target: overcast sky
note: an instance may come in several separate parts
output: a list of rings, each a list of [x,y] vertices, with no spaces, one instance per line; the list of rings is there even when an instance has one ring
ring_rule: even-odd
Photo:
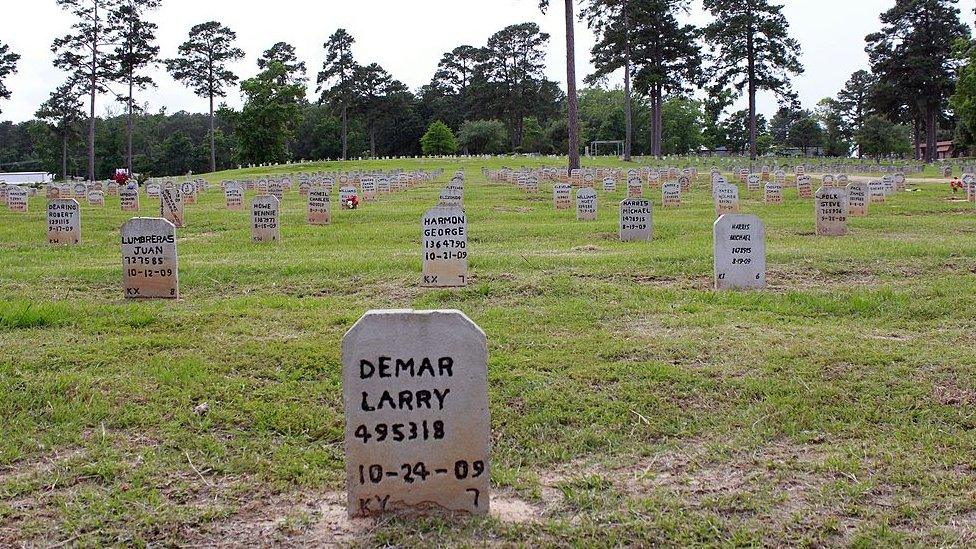
[[[162,57],[172,57],[192,25],[214,19],[228,26],[238,34],[238,44],[246,53],[246,59],[232,68],[244,79],[256,73],[256,58],[275,42],[286,41],[294,45],[313,79],[324,58],[322,45],[337,27],[346,28],[357,40],[353,53],[361,64],[377,62],[414,90],[429,82],[442,53],[462,44],[482,46],[490,35],[507,25],[528,21],[537,22],[551,37],[547,67],[548,77],[565,84],[565,42],[562,3],[557,1],[548,16],[538,13],[536,0],[274,0],[266,3],[243,0],[164,0],[164,7],[150,16],[160,26],[159,39]],[[894,4],[894,0],[781,0],[794,37],[802,43],[805,73],[794,82],[804,106],[811,108],[823,97],[835,95],[852,72],[867,66],[863,37],[879,28],[879,14]],[[68,31],[72,19],[58,8],[54,0],[3,0],[0,39],[22,56],[18,74],[10,78],[7,87],[13,91],[13,98],[0,104],[0,119],[19,121],[31,118],[38,107],[65,76],[52,66],[51,42]],[[206,112],[207,103],[170,78],[160,67],[153,70],[159,88],[146,90],[139,100],[152,110]],[[578,78],[590,73],[589,52],[594,39],[583,23],[577,23]],[[976,0],[959,0],[965,22],[972,24]],[[693,0],[692,22],[706,24],[710,19],[701,9],[701,0]],[[777,106],[772,95],[760,97],[760,111],[771,115]],[[118,103],[104,99],[98,105],[98,114],[122,109]],[[227,99],[233,107],[241,103],[236,89]]]

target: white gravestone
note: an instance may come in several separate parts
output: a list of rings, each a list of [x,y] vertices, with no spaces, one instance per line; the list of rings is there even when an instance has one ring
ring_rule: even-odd
[[[177,228],[183,228],[185,225],[184,206],[183,197],[179,190],[175,189],[161,189],[160,194],[160,217],[169,220]]]
[[[176,243],[176,228],[170,221],[160,218],[132,218],[121,227],[121,243],[123,266],[123,277],[125,297],[131,299],[150,299],[154,298],[179,299],[178,266]]]
[[[467,285],[468,256],[466,216],[463,209],[454,207],[437,207],[427,211],[422,220],[423,262],[422,287],[462,287]]]
[[[17,186],[11,186],[7,191],[7,205],[10,212],[28,213],[28,207],[29,193],[27,189]]]
[[[281,240],[279,219],[280,217],[280,203],[277,197],[273,195],[264,195],[255,197],[252,202],[252,241],[257,242],[277,242]]]
[[[755,215],[731,214],[724,214],[713,225],[714,243],[714,281],[716,290],[743,289],[763,289],[766,284],[766,264],[765,231],[763,222]]]
[[[49,244],[81,244],[81,220],[80,207],[76,199],[56,199],[48,202],[47,209],[47,238]]]
[[[229,184],[225,189],[225,206],[227,210],[234,211],[242,211],[244,208],[244,192],[240,184]]]
[[[847,234],[848,201],[846,189],[824,187],[817,191],[815,200],[816,212],[816,231],[819,236],[843,236]]]
[[[557,210],[567,210],[572,208],[572,186],[567,183],[558,183],[553,186],[553,198],[554,208]]]
[[[119,190],[118,194],[120,199],[120,207],[122,211],[129,212],[138,212],[140,209],[140,201],[138,189],[123,188]]]
[[[597,219],[597,194],[595,190],[589,187],[585,187],[578,190],[576,195],[577,201],[577,221],[593,221]]]
[[[764,202],[767,204],[782,204],[783,202],[782,190],[783,188],[781,184],[776,182],[770,181],[765,184],[764,193]]]
[[[848,199],[848,215],[852,217],[862,217],[868,214],[869,185],[865,182],[859,182],[855,181],[850,183],[847,187]]]
[[[652,221],[652,204],[650,200],[639,198],[629,198],[621,202],[620,207],[619,237],[622,242],[639,241],[652,241],[653,228]]]
[[[639,178],[632,178],[628,180],[628,187],[627,185],[628,193],[628,198],[643,198],[643,184]]]
[[[386,311],[368,311],[342,339],[342,358],[348,514],[353,517],[367,517],[390,513],[428,514],[460,512],[486,516],[490,508],[490,424],[487,390],[487,339],[483,331],[460,311]]]
[[[331,210],[330,195],[325,189],[311,189],[308,194],[308,203],[307,222],[311,225],[327,225],[331,223]]]
[[[884,185],[882,181],[873,181],[869,183],[869,195],[871,204],[883,204],[886,200],[886,195],[884,189]]]
[[[603,191],[609,193],[616,192],[616,182],[614,178],[610,177],[606,177],[603,181]]]

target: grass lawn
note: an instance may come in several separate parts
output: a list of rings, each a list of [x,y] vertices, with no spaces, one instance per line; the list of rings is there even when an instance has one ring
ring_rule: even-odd
[[[815,237],[813,204],[787,188],[783,206],[763,206],[760,193],[740,189],[742,209],[766,222],[769,289],[759,293],[711,292],[713,210],[705,171],[680,210],[661,210],[659,190],[647,191],[655,203],[653,243],[617,242],[617,205],[626,192],[599,193],[599,221],[576,223],[574,211],[553,211],[549,184],[536,197],[482,178],[481,166],[555,165],[555,160],[511,160],[350,162],[341,169],[446,168],[442,179],[352,212],[335,209],[331,227],[306,226],[304,199],[293,190],[282,203],[282,244],[251,244],[248,212],[227,212],[218,188],[187,209],[187,228],[178,231],[181,301],[130,303],[122,298],[119,227],[129,217],[110,196],[102,209],[82,205],[82,246],[53,248],[45,244],[45,199],[31,199],[28,214],[0,213],[0,544],[320,544],[437,546],[442,544],[729,545],[970,545],[976,542],[976,206],[949,198],[947,184],[924,183],[851,221],[850,237]],[[376,308],[460,308],[488,333],[494,517],[353,522],[345,520],[340,340],[364,311]],[[420,289],[420,218],[458,167],[466,169],[471,284],[460,291]],[[275,168],[279,171],[339,169],[335,163]],[[209,175],[210,182],[268,172],[249,171]],[[157,204],[142,196],[143,215],[157,215]]]

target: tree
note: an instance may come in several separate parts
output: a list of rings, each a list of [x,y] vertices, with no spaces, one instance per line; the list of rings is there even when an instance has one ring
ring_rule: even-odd
[[[374,63],[367,66],[357,66],[354,71],[354,84],[356,88],[353,96],[356,100],[356,108],[364,117],[369,138],[370,148],[370,157],[377,157],[377,132],[379,124],[382,120],[391,116],[398,110],[404,110],[408,108],[409,91],[404,84],[393,79],[391,75],[378,64]]]
[[[971,145],[973,141],[973,132],[976,128],[976,41],[968,41],[958,44],[957,57],[963,64],[959,72],[958,80],[954,94],[950,99],[950,103],[959,122],[956,133],[958,138],[957,149],[960,143]]]
[[[730,86],[740,93],[746,88],[749,100],[749,132],[750,156],[754,161],[757,156],[757,139],[759,132],[756,111],[756,93],[761,90],[771,91],[782,97],[789,96],[791,90],[789,75],[800,75],[804,70],[799,60],[800,44],[788,35],[789,24],[782,12],[782,6],[769,4],[769,0],[704,0],[704,6],[716,19],[704,29],[704,34],[712,49],[712,77],[717,84],[725,87]]]
[[[10,99],[11,93],[5,85],[4,81],[7,76],[16,73],[17,68],[17,64],[20,58],[18,54],[11,52],[9,46],[0,42],[0,99]]]
[[[787,145],[801,149],[804,155],[810,155],[810,149],[822,146],[824,138],[824,132],[818,122],[809,111],[802,111],[796,121],[791,125],[787,139]]]
[[[580,167],[579,148],[579,125],[577,84],[575,62],[575,17],[573,0],[565,0],[566,41],[567,45],[567,80],[568,152],[569,164],[568,168],[570,172]],[[544,13],[549,5],[549,0],[540,0],[540,8]]]
[[[320,103],[328,103],[341,112],[342,132],[342,159],[346,160],[348,156],[348,109],[354,104],[356,91],[354,77],[358,65],[353,56],[351,49],[356,40],[344,29],[340,28],[333,34],[323,46],[326,51],[326,59],[321,70],[318,74],[316,91],[320,93]]]
[[[299,84],[304,85],[307,81],[306,73],[307,69],[305,62],[298,59],[295,48],[290,44],[283,42],[278,42],[264,52],[257,62],[258,69],[262,71],[267,69],[272,62],[277,62],[283,66],[283,72],[278,76],[280,85],[289,84]]]
[[[591,50],[591,60],[596,70],[584,80],[587,84],[593,85],[619,69],[624,70],[624,102],[625,118],[624,161],[629,162],[632,156],[633,118],[632,85],[632,58],[633,46],[631,38],[630,11],[627,0],[590,0],[582,12],[589,26],[597,35],[597,41]]]
[[[497,86],[506,105],[512,148],[517,150],[522,144],[524,119],[526,115],[527,105],[544,82],[544,74],[545,46],[549,39],[549,34],[541,33],[538,25],[534,23],[524,23],[509,26],[491,36],[484,51],[485,62],[478,67],[480,76]]]
[[[238,81],[237,75],[227,68],[227,64],[244,58],[244,52],[233,45],[236,38],[236,33],[217,22],[213,21],[196,25],[190,29],[188,40],[178,47],[179,57],[165,61],[167,69],[174,78],[192,89],[197,96],[209,98],[210,136],[210,171],[216,171],[216,144],[214,106],[215,98],[226,97],[226,88]]]
[[[421,139],[421,143],[423,154],[428,156],[437,155],[451,155],[456,153],[458,149],[458,143],[453,133],[447,125],[440,121],[436,121],[430,125],[427,131]]]
[[[702,144],[702,111],[700,103],[694,100],[682,98],[672,98],[664,103],[662,109],[663,135],[664,139],[662,153],[668,155],[684,155],[697,153]]]
[[[35,116],[39,119],[48,123],[59,138],[61,146],[61,177],[67,179],[68,152],[70,141],[79,137],[78,124],[84,117],[83,106],[81,99],[85,92],[82,81],[70,76],[69,80],[54,90],[48,100],[40,106]]]
[[[852,74],[842,90],[838,94],[837,99],[843,116],[845,135],[850,138],[860,132],[866,117],[870,111],[870,103],[874,78],[868,71],[860,70]],[[858,150],[858,157],[862,154]]]
[[[824,98],[818,104],[815,115],[823,130],[823,139],[824,155],[849,157],[852,148],[845,120],[845,107],[839,100],[831,98]]]
[[[475,121],[466,121],[462,126],[458,136],[460,145],[464,150],[466,154],[497,154],[503,152],[507,135],[504,123],[497,120],[479,120]]]
[[[726,146],[730,152],[741,154],[745,154],[750,144],[753,124],[750,111],[747,108],[733,113],[726,119],[722,125],[722,130],[726,136]],[[762,114],[755,116],[755,124],[757,137],[767,132],[767,123],[765,118]]]
[[[955,85],[955,73],[958,63],[952,51],[957,40],[968,39],[970,35],[969,29],[960,19],[960,11],[956,6],[957,0],[896,0],[894,7],[881,14],[882,30],[866,37],[868,53],[873,72],[878,80],[891,86],[900,99],[900,103],[907,106],[924,128],[926,143],[925,162],[935,161],[938,124]]]
[[[159,47],[154,44],[157,25],[145,20],[145,13],[150,10],[156,10],[161,4],[161,0],[124,0],[110,13],[108,21],[116,48],[108,56],[115,70],[115,78],[126,84],[129,92],[125,97],[127,113],[126,136],[126,168],[133,174],[132,146],[134,97],[134,92],[156,84],[150,76],[140,74],[140,70],[147,67],[155,62],[159,53]]]
[[[57,68],[73,74],[73,78],[84,79],[87,83],[89,98],[88,165],[88,180],[95,180],[95,112],[97,94],[107,91],[105,85],[113,79],[114,73],[111,61],[105,53],[106,49],[112,46],[108,19],[110,14],[118,5],[118,0],[57,0],[58,6],[67,11],[75,18],[71,33],[54,41],[51,50],[56,55],[54,64]]]
[[[865,120],[862,128],[856,137],[858,145],[865,154],[879,159],[893,155],[905,155],[911,151],[911,130],[906,126],[892,123],[881,115],[870,115]]]
[[[300,121],[302,100],[306,91],[301,83],[289,83],[288,70],[283,64],[277,61],[271,61],[262,72],[253,78],[243,81],[241,87],[245,102],[237,118],[236,132],[241,148],[240,157],[241,163],[250,164],[284,162],[288,160],[288,143],[293,138],[295,129]]]

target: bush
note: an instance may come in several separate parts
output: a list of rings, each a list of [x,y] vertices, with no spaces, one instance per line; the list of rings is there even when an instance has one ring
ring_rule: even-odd
[[[428,156],[435,155],[451,155],[456,153],[458,149],[458,143],[453,133],[447,125],[438,120],[432,123],[425,134],[421,139],[421,145],[423,154]]]
[[[497,154],[506,151],[507,130],[503,122],[496,120],[465,121],[459,132],[459,142],[468,154]]]

